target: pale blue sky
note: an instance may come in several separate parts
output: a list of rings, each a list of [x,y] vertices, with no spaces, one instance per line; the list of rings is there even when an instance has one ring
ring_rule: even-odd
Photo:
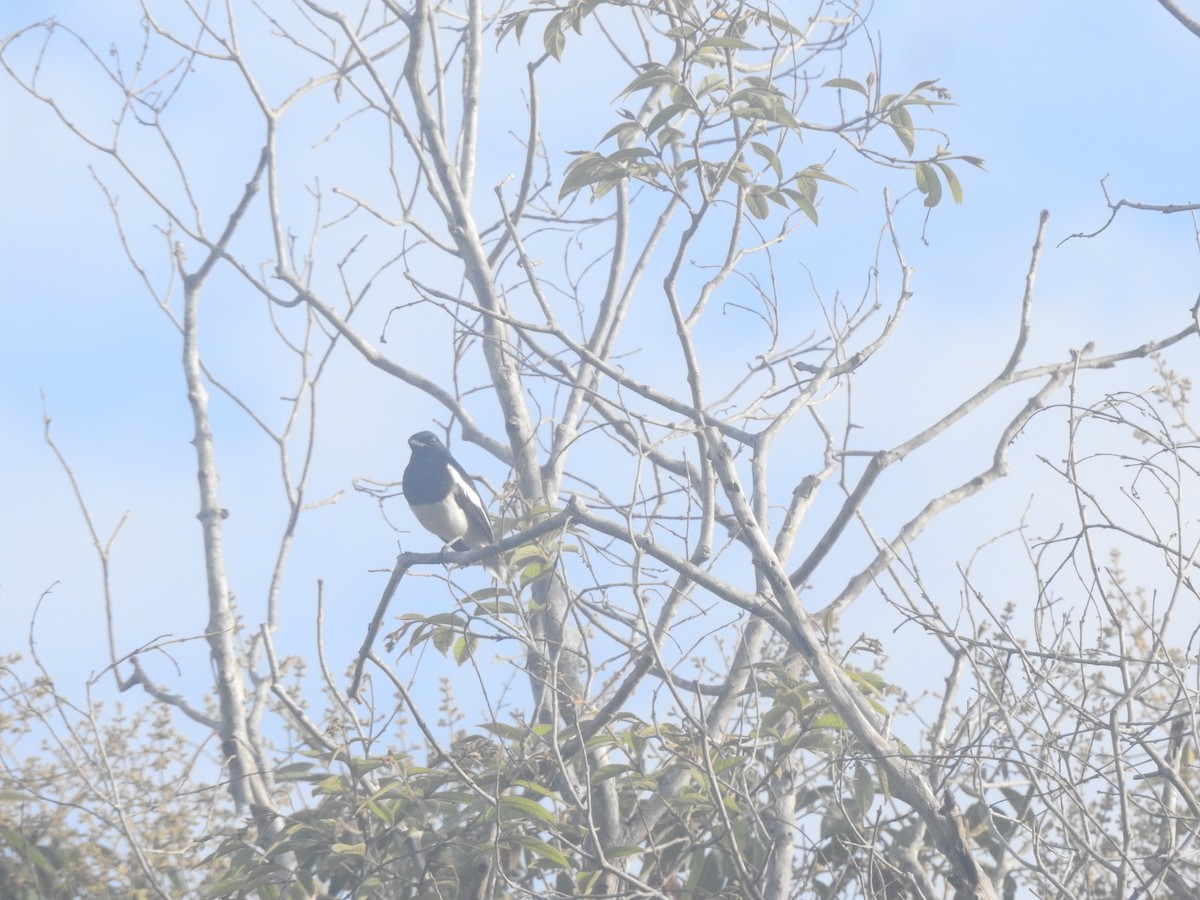
[[[1052,214],[1028,361],[1049,361],[1092,339],[1106,352],[1179,330],[1200,286],[1200,259],[1190,218],[1125,211],[1101,238],[1057,244],[1068,233],[1095,230],[1107,216],[1098,182],[1107,174],[1112,195],[1153,203],[1200,201],[1200,43],[1154,3],[1014,2],[913,2],[879,2],[871,26],[882,33],[885,75],[896,87],[938,76],[959,105],[938,111],[936,121],[953,136],[953,150],[985,157],[988,173],[960,169],[966,197],[961,208],[939,208],[928,226],[929,247],[912,238],[906,245],[918,289],[905,326],[879,362],[928,412],[917,425],[965,394],[965,385],[996,370],[1008,354],[1039,209]],[[57,440],[75,467],[100,530],[107,534],[126,509],[132,514],[118,545],[115,573],[124,650],[164,634],[193,635],[203,629],[194,466],[175,337],[122,256],[107,205],[86,167],[98,161],[6,77],[0,78],[0,237],[0,445],[4,449],[0,475],[0,606],[6,623],[0,651],[22,650],[31,609],[41,593],[57,583],[41,615],[39,648],[67,683],[105,666],[96,563],[62,473],[41,439],[41,391],[47,398]],[[366,570],[389,566],[396,545],[365,498],[351,495],[315,517],[297,544],[284,650],[312,654],[304,622],[311,621],[314,577],[321,576],[338,604],[328,623],[334,668],[340,670],[356,648],[383,581]],[[223,490],[238,503],[227,527],[238,595],[255,599],[263,588],[263,570],[253,553],[255,533],[277,528],[280,514],[275,484],[260,482],[270,454],[256,433],[231,419],[217,439],[220,458],[239,462],[223,471]],[[394,420],[365,419],[355,409],[331,408],[328,414],[345,433],[370,436],[322,446],[313,495],[347,489],[353,476],[398,479],[407,455],[403,439],[429,416],[403,406]],[[880,202],[878,193],[830,193],[820,229],[804,238],[827,288],[861,290],[859,267],[837,282],[838,240],[874,245]],[[0,6],[0,35],[51,14],[108,44],[106,33],[135,4],[31,1]],[[346,353],[335,368],[327,396],[394,389]],[[243,160],[210,160],[237,190],[249,175]],[[913,420],[898,416],[879,423],[879,441],[915,431]],[[997,506],[1009,516],[1023,507],[1032,488],[1017,488]],[[258,348],[224,342],[231,372]],[[483,455],[466,447],[464,464],[502,479]],[[1145,366],[1120,375],[1122,386],[1141,388],[1151,383]],[[945,460],[912,461],[912,478],[941,469]],[[865,412],[895,404],[895,396],[862,397]],[[116,182],[124,204],[137,205],[135,191]],[[89,96],[94,84],[67,85]]]

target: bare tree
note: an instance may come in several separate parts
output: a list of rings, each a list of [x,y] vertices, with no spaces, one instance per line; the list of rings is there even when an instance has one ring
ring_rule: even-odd
[[[1046,216],[1038,224],[1006,363],[951,409],[917,412],[909,437],[881,447],[858,440],[853,386],[873,378],[872,359],[899,329],[914,286],[901,239],[947,196],[962,200],[958,170],[982,160],[954,153],[928,116],[949,99],[941,84],[886,85],[859,5],[812,2],[803,12],[750,2],[721,6],[576,0],[560,5],[364,1],[352,11],[302,0],[275,6],[143,5],[143,50],[131,67],[55,21],[30,26],[0,44],[5,69],[116,169],[103,180],[129,260],[180,336],[199,480],[213,682],[211,697],[180,697],[110,628],[111,670],[121,690],[135,688],[217,737],[231,800],[254,817],[250,832],[226,831],[210,895],[274,889],[360,896],[998,897],[1032,881],[1071,896],[1124,896],[1185,880],[1195,809],[1184,761],[1194,743],[1195,691],[1166,621],[1188,594],[1195,547],[1149,523],[1135,539],[1158,549],[1174,575],[1172,601],[1133,620],[1093,538],[1099,525],[1128,535],[1127,511],[1108,517],[1081,475],[1082,425],[1110,421],[1155,448],[1138,465],[1180,510],[1190,450],[1143,398],[1079,402],[1076,392],[1089,371],[1159,354],[1196,335],[1197,324],[1118,353],[1026,362]],[[342,357],[373,367],[438,416],[443,436],[475,446],[508,473],[494,498],[498,546],[462,554],[401,552],[345,682],[319,659],[329,712],[314,717],[304,691],[286,677],[299,662],[275,646],[289,552],[307,510],[328,363]],[[1061,571],[1075,571],[1092,604],[1106,604],[1101,647],[1049,620],[1033,646],[965,571],[962,613],[953,616],[923,594],[912,553],[928,525],[1006,476],[1012,444],[1033,419],[1066,409],[1068,462],[1055,471],[1074,492],[1078,535],[1030,542],[1040,616],[1052,616]],[[228,565],[211,390],[234,402],[276,449],[287,509],[265,595],[237,606]],[[852,666],[838,617],[885,582],[898,585],[893,602],[944,658],[947,686],[921,748],[896,739],[894,717],[921,715],[878,671]],[[797,246],[818,222],[826,194],[850,184],[883,195],[866,290],[853,302],[798,286]],[[204,349],[215,278],[244,302],[261,304],[293,385],[282,410],[259,408],[226,382]],[[990,457],[957,485],[929,488],[897,528],[876,528],[873,514],[906,456],[948,440],[996,396],[1017,394],[1022,402],[994,429]],[[498,671],[528,679],[527,703],[492,704],[486,728],[442,740],[438,723],[462,720],[450,691],[437,707],[400,669],[426,646],[453,656],[485,692]],[[218,89],[241,137],[238,195],[197,175],[201,152],[173,137],[173,113]],[[41,80],[62,50],[83,54],[117,94],[111,127],[98,130]],[[111,184],[136,187],[163,237],[156,264]],[[408,613],[380,640],[390,601],[409,592],[437,595],[435,612]],[[502,553],[514,583],[481,583],[473,564]],[[404,747],[389,734],[394,694],[420,740]],[[384,500],[395,492],[381,477],[355,486]],[[816,596],[816,581],[843,585],[830,596]],[[112,549],[92,531],[102,562]]]

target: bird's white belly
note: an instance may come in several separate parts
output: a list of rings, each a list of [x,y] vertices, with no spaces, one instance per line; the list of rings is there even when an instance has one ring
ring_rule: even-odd
[[[446,504],[412,505],[412,510],[419,523],[446,543],[450,543],[468,532],[470,523],[463,509],[456,503],[444,503]]]

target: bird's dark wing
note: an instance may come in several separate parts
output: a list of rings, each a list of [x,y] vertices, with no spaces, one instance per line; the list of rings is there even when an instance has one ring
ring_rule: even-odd
[[[447,458],[452,486],[452,496],[467,517],[469,528],[463,537],[470,549],[477,549],[495,543],[491,524],[482,500],[471,478],[452,456],[447,453]]]

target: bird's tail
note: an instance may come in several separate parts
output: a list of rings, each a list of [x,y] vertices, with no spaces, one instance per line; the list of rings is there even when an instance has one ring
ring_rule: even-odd
[[[498,554],[483,560],[482,564],[492,577],[501,583],[506,585],[510,583],[512,574],[502,557]]]

